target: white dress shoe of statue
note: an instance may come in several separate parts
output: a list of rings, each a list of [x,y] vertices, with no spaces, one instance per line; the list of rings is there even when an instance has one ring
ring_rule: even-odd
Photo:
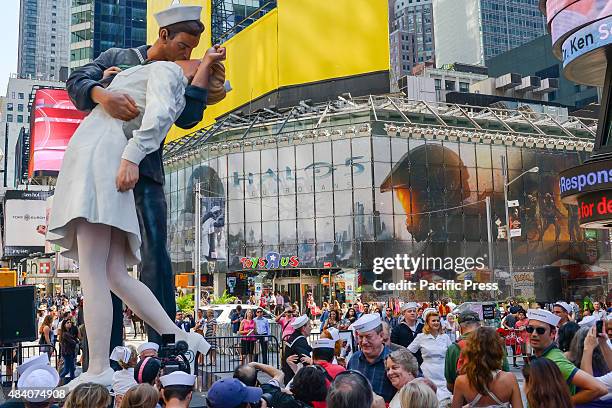
[[[89,372],[83,373],[74,379],[64,386],[60,387],[61,390],[64,390],[68,393],[72,392],[78,385],[85,383],[94,383],[102,385],[108,388],[111,388],[114,373],[113,369],[109,367],[101,373],[97,374],[93,374]]]

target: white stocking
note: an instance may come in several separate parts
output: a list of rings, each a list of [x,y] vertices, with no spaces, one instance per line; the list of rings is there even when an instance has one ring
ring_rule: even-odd
[[[112,228],[111,237],[111,242],[107,264],[106,274],[110,288],[132,311],[154,329],[158,334],[174,334],[177,341],[180,340],[186,340],[187,333],[176,326],[174,322],[169,318],[157,299],[146,285],[130,276],[127,271],[125,261],[125,251],[129,250],[127,246],[126,233],[115,228]]]
[[[76,220],[76,231],[79,260],[79,276],[84,297],[84,320],[87,330],[89,353],[89,365],[88,372],[94,375],[99,374],[109,368],[109,347],[112,322],[112,307],[111,296],[106,274],[106,266],[109,252],[111,236],[111,227],[101,224],[91,224],[84,220]]]

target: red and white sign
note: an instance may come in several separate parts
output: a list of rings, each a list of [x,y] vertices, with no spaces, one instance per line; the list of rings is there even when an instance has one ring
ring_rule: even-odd
[[[51,266],[50,262],[41,262],[39,265],[39,273],[42,275],[46,275],[51,274]]]
[[[323,267],[326,268],[330,268],[332,267],[332,263],[330,262],[324,262]]]

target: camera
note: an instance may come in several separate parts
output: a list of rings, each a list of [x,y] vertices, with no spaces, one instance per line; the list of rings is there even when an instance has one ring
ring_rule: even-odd
[[[598,320],[596,323],[596,334],[602,334],[603,332],[603,324],[604,324],[603,320]]]
[[[262,399],[267,402],[266,403],[268,407],[272,407],[271,402],[272,404],[273,395],[269,393],[263,393],[259,402],[255,404],[251,404],[251,407],[254,408],[260,408],[261,406],[261,401]]]
[[[162,344],[159,349],[158,356],[161,361],[161,365],[162,375],[166,375],[176,371],[181,371],[190,374],[190,367],[189,360],[186,354],[188,351],[188,344],[184,341],[175,342],[175,334],[162,334]]]

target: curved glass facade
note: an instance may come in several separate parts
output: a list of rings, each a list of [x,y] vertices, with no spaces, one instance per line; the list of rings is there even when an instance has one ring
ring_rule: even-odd
[[[608,238],[603,232],[585,232],[579,228],[576,207],[560,203],[558,171],[583,162],[586,152],[512,146],[492,143],[431,140],[384,129],[383,124],[367,117],[350,118],[353,123],[362,123],[354,133],[346,132],[349,122],[329,120],[325,128],[295,137],[299,132],[291,128],[284,139],[261,139],[259,144],[242,143],[211,146],[167,166],[166,187],[169,206],[169,246],[176,273],[192,271],[194,231],[194,186],[198,179],[202,184],[202,218],[216,206],[223,208],[202,234],[210,249],[203,256],[216,259],[216,271],[241,271],[247,268],[240,258],[265,257],[270,252],[299,257],[299,268],[350,268],[359,272],[361,284],[369,284],[376,278],[371,271],[373,257],[403,255],[444,257],[484,257],[487,271],[471,278],[487,281],[507,277],[508,262],[507,243],[499,227],[505,225],[502,156],[507,160],[509,181],[537,165],[539,172],[526,174],[509,186],[509,200],[518,200],[520,206],[510,209],[511,221],[521,229],[513,240],[514,273],[534,271],[547,265],[590,264],[609,257]],[[419,275],[430,280],[430,272],[444,279],[455,279],[455,272],[436,267]],[[578,274],[577,279],[597,277],[607,280],[606,272],[598,275]],[[492,209],[488,222],[485,201],[490,196]],[[489,245],[487,222],[491,223],[492,241]],[[274,127],[264,130],[273,135]],[[498,272],[491,276],[490,267]]]

